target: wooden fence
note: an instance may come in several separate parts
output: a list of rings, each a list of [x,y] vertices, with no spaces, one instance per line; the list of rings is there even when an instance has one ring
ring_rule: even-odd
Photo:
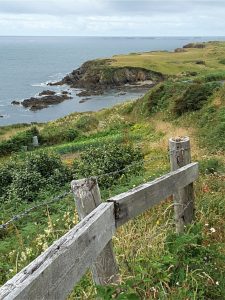
[[[45,299],[65,299],[89,268],[91,268],[93,276],[94,282],[102,285],[110,283],[117,283],[119,280],[119,271],[113,251],[112,241],[112,237],[115,233],[117,228],[173,194],[174,198],[175,221],[177,234],[183,232],[184,226],[192,221],[194,217],[194,203],[193,182],[198,178],[198,163],[191,163],[189,137],[175,139],[169,139],[170,151],[171,172],[153,181],[141,185],[129,191],[111,198],[107,202],[101,203],[100,193],[96,179],[92,178],[75,181],[72,182],[72,189],[74,193],[77,210],[81,220],[79,224],[58,240],[42,254],[5,284],[0,289],[0,299],[10,300],[15,299],[28,300]]]

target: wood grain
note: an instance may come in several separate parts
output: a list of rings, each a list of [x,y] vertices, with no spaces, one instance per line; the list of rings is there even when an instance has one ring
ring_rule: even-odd
[[[76,226],[56,242],[41,255],[30,264],[0,288],[0,299],[9,300],[15,299],[22,300],[27,300],[52,299],[58,300],[65,299],[66,297],[96,259],[101,252],[112,237],[115,231],[114,207],[113,203],[102,203]]]
[[[184,167],[183,167],[176,171],[168,173],[168,174],[157,179],[149,183],[144,184],[127,192],[121,194],[111,198],[108,201],[115,203],[116,215],[116,225],[117,227],[122,225],[131,219],[137,216],[142,213],[146,210],[159,203],[163,200],[176,192],[180,189],[188,185],[198,178],[198,163],[192,163]]]

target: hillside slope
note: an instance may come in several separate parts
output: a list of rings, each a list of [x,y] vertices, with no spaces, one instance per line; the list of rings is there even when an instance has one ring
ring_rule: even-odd
[[[225,230],[225,135],[225,89],[223,82],[225,67],[221,62],[224,54],[225,43],[207,43],[204,48],[183,48],[188,52],[167,53],[165,52],[115,57],[119,64],[137,65],[151,69],[152,56],[161,56],[160,60],[155,59],[155,71],[164,73],[164,68],[170,76],[148,92],[143,98],[94,113],[73,114],[47,124],[37,124],[36,128],[23,126],[2,128],[2,137],[7,137],[7,148],[15,140],[20,152],[22,143],[29,140],[30,132],[37,132],[42,149],[34,149],[29,145],[31,151],[4,156],[0,171],[1,186],[6,188],[1,193],[1,223],[6,222],[12,216],[68,190],[71,178],[94,175],[112,171],[141,157],[145,160],[135,169],[130,169],[116,177],[103,177],[100,183],[102,198],[106,199],[168,172],[170,168],[168,158],[168,139],[173,136],[190,136],[192,145],[192,160],[200,162],[200,176],[195,185],[196,209],[196,221],[186,229],[186,233],[177,237],[174,233],[173,204],[170,198],[119,229],[113,241],[122,279],[120,286],[99,288],[93,285],[90,274],[84,277],[68,299],[95,299],[97,294],[100,299],[167,299],[171,300],[196,299],[224,299],[225,289]],[[77,215],[72,196],[68,195],[61,201],[39,207],[23,218],[13,223],[5,230],[0,230],[1,270],[1,284],[10,278],[78,222]],[[205,53],[206,67],[187,61],[191,59],[196,60]],[[180,67],[171,63],[176,55],[182,57]],[[180,74],[184,72],[199,72],[194,76]],[[16,172],[13,178],[7,177],[14,168]],[[123,153],[124,160],[119,160],[118,153]],[[0,145],[0,150],[6,147],[4,143]],[[99,152],[105,154],[99,160]],[[35,174],[35,182],[31,180]],[[219,54],[213,56],[213,51]]]

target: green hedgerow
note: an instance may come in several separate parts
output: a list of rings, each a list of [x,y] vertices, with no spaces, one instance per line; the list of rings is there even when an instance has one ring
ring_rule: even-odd
[[[35,200],[35,197],[37,197],[38,193],[43,187],[46,183],[46,180],[42,177],[40,173],[34,170],[33,171],[26,168],[24,168],[13,173],[12,178],[12,182],[9,189],[9,196],[12,200],[12,198],[16,198],[25,201],[31,201]]]
[[[91,147],[82,153],[80,159],[74,161],[73,166],[73,170],[75,178],[86,178],[92,176],[100,176],[98,181],[100,186],[106,188],[110,186],[118,180],[119,178],[128,176],[130,174],[137,174],[142,173],[143,169],[143,155],[139,148],[135,148],[130,145],[118,144],[111,143],[109,144],[104,144],[98,147]],[[103,174],[117,172],[115,173],[105,176]],[[121,171],[117,173],[118,170],[122,170]]]
[[[193,84],[189,86],[181,96],[176,99],[173,110],[175,114],[180,115],[187,112],[200,110],[217,88],[220,87],[220,84],[216,82],[212,82],[214,83],[197,84]]]
[[[0,197],[7,193],[7,190],[10,185],[12,182],[13,165],[11,164],[7,164],[0,168]]]
[[[85,131],[89,131],[97,128],[99,123],[99,122],[95,117],[87,115],[83,115],[85,116],[81,116],[76,123],[77,124],[75,124],[78,129],[85,132]]]
[[[38,131],[36,127],[32,127],[32,128],[25,131],[20,132],[15,135],[8,140],[0,142],[0,156],[8,155],[12,153],[12,152],[16,152],[21,151],[22,147],[25,146],[32,147],[33,136],[36,135],[38,135]]]

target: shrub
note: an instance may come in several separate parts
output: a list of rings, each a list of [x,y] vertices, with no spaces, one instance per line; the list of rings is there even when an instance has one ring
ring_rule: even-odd
[[[221,81],[225,79],[225,72],[221,71],[220,72],[216,72],[209,74],[199,77],[194,80],[197,83],[204,83],[217,81]]]
[[[16,198],[14,197],[21,199],[21,200],[30,201],[34,200],[38,193],[43,187],[46,183],[46,182],[41,175],[41,174],[34,170],[33,171],[26,168],[24,169],[18,170],[12,174],[12,182],[10,186],[9,195],[10,198]]]
[[[75,140],[76,138],[80,136],[80,134],[79,130],[74,127],[58,126],[47,126],[46,128],[41,131],[40,140],[41,143],[47,145],[51,145],[58,144],[64,142],[69,142]]]
[[[38,131],[37,131],[36,127],[34,127],[30,129],[22,132],[20,132],[8,140],[0,143],[0,156],[8,155],[9,154],[13,152],[17,152],[21,150],[22,146],[25,146],[32,147],[33,137],[34,135],[38,135]]]
[[[60,157],[53,153],[49,154],[43,151],[36,153],[31,153],[27,155],[23,161],[12,161],[4,166],[0,168],[0,197],[3,196],[5,200],[9,196],[10,199],[17,198],[22,199],[28,201],[32,201],[38,195],[39,191],[44,189],[46,190],[53,187],[57,187],[62,186],[72,179],[72,173],[70,169],[64,165],[60,159]]]
[[[92,116],[84,115],[85,116],[81,116],[76,123],[76,127],[80,130],[85,131],[89,131],[97,128],[99,123],[99,122],[96,118]]]
[[[92,176],[100,176],[98,180],[100,186],[106,188],[116,182],[119,178],[140,173],[143,171],[143,155],[138,148],[134,148],[130,145],[117,145],[113,143],[111,144],[105,144],[99,147],[91,147],[87,150],[82,153],[80,160],[75,160],[73,164],[73,171],[76,178],[86,178]],[[102,174],[116,172],[115,174],[105,176]],[[122,171],[117,173],[118,169]],[[138,164],[134,164],[135,162],[139,162]],[[128,166],[130,166],[124,170],[123,169]]]
[[[170,82],[168,81],[161,84],[160,84],[153,89],[149,95],[148,100],[148,107],[150,112],[153,113],[167,109],[172,102],[178,97],[187,86],[187,83],[183,83],[177,82],[178,83]]]
[[[203,145],[210,149],[214,151],[224,151],[225,149],[225,106],[224,108],[221,104],[221,107],[217,107],[213,105],[212,106],[205,108],[204,109],[201,113],[198,123],[199,129],[199,138],[203,143]]]
[[[194,84],[190,85],[180,97],[176,99],[173,110],[177,115],[181,115],[186,112],[200,110],[203,106],[204,104],[218,87],[221,85],[215,82],[214,83],[198,84]]]
[[[68,168],[64,166],[59,156],[53,153],[49,154],[43,151],[41,151],[37,153],[32,153],[27,156],[25,160],[25,166],[27,170],[38,172],[43,178],[48,179],[51,183],[56,182],[60,177],[60,182],[65,184],[69,179],[70,177],[70,173]]]
[[[7,189],[10,185],[12,182],[12,172],[13,170],[12,165],[8,164],[0,168],[0,196],[4,195],[7,191]]]
[[[225,58],[221,59],[219,61],[220,64],[224,64],[225,66]]]

